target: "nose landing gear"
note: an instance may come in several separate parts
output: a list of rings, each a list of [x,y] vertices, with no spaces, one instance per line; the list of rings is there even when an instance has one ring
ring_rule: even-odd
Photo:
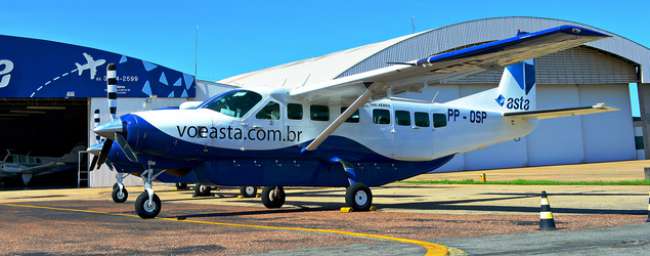
[[[123,180],[126,175],[118,172],[116,175],[116,182],[113,186],[112,194],[112,200],[116,203],[124,203],[128,198],[128,192],[125,187],[123,183]]]

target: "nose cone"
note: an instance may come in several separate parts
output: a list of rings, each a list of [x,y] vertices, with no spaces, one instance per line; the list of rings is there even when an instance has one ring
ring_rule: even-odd
[[[121,120],[119,119],[115,119],[108,123],[103,124],[99,126],[92,130],[95,132],[95,133],[103,137],[109,138],[113,138],[113,133],[120,132],[124,131],[123,130],[123,125]]]
[[[98,155],[101,151],[101,149],[103,145],[103,143],[96,143],[98,144],[94,144],[87,148],[87,152],[94,155]]]

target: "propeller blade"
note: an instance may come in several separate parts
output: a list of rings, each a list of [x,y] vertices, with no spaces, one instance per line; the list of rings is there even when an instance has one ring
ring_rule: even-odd
[[[98,162],[97,168],[99,169],[106,161],[108,156],[108,154],[112,146],[113,141],[110,139],[106,139],[104,142],[104,143],[100,152]]]
[[[106,163],[106,166],[110,169],[108,170],[114,171],[115,167],[114,169],[113,163],[109,160],[111,159],[107,159],[105,165]]]
[[[95,165],[96,165],[98,159],[97,155],[93,155],[93,156],[89,170],[91,170],[91,171],[95,169]]]
[[[114,138],[129,161],[134,162],[138,162],[138,159],[136,154],[135,153],[128,144],[126,140],[123,136],[123,135],[119,133],[115,133]]]

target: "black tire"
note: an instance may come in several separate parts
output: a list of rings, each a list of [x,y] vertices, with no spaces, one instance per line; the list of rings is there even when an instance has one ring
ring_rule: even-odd
[[[286,196],[282,186],[276,186],[274,187],[264,187],[262,191],[262,195],[261,195],[264,206],[271,209],[276,208],[280,208],[285,202]]]
[[[146,192],[142,192],[137,198],[135,202],[135,208],[136,212],[141,218],[145,219],[154,218],[160,213],[162,204],[160,198],[155,194],[153,194],[152,203],[151,205],[147,205],[148,198],[148,194]]]
[[[252,198],[256,196],[257,194],[257,187],[253,186],[241,186],[240,189],[240,193],[243,197],[248,198]]]
[[[125,186],[122,190],[120,194],[119,187],[115,186],[114,185],[114,189],[112,191],[112,200],[116,203],[123,203],[127,201],[128,197],[128,192]]]
[[[350,186],[346,189],[346,195],[345,200],[347,205],[356,211],[368,211],[372,204],[372,195],[371,191],[368,187],[361,183],[355,183],[354,185]]]
[[[211,194],[211,187],[206,185],[196,184],[194,188],[194,196],[210,196]]]
[[[176,183],[176,186],[177,190],[181,191],[182,190],[187,190],[188,188],[188,184],[186,183],[185,183],[180,182]]]

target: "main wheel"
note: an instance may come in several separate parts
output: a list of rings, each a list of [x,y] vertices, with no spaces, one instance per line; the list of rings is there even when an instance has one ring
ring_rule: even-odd
[[[176,183],[176,186],[177,190],[187,190],[188,188],[188,184],[186,183],[185,183],[180,182]]]
[[[247,198],[251,198],[256,196],[257,194],[257,187],[253,186],[241,186],[240,188],[240,192],[243,197]]]
[[[159,213],[161,209],[161,201],[157,195],[153,194],[153,199],[149,203],[149,198],[147,193],[143,191],[137,198],[135,202],[135,208],[136,212],[140,217],[144,219],[155,218]]]
[[[285,202],[286,197],[282,186],[276,186],[274,187],[264,187],[261,195],[264,206],[268,208],[280,208]]]
[[[356,211],[368,211],[372,203],[372,195],[371,191],[368,187],[361,183],[355,183],[354,185],[350,186],[346,189],[346,195],[345,200],[347,205]]]
[[[127,200],[128,196],[128,192],[124,186],[122,190],[120,190],[118,186],[114,186],[114,187],[112,191],[112,200],[116,203],[123,203]]]
[[[206,185],[196,184],[194,190],[194,196],[209,196],[211,191],[211,187]]]

